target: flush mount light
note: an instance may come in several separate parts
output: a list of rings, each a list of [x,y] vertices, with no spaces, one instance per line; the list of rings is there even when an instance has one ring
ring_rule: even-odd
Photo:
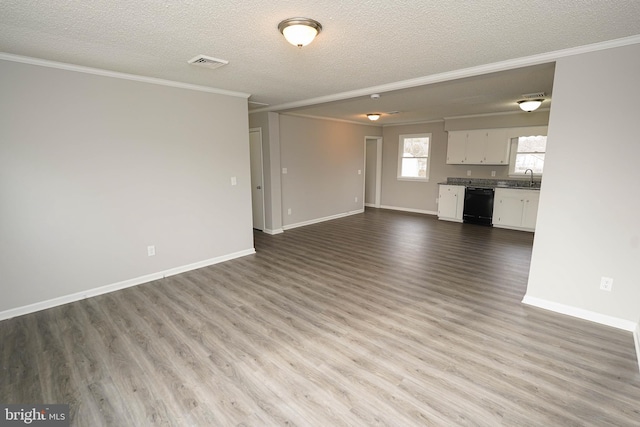
[[[380,118],[381,114],[377,113],[368,113],[367,116],[369,120],[374,121],[378,120]]]
[[[301,47],[307,45],[312,42],[317,35],[321,32],[322,28],[321,24],[313,19],[305,18],[301,18],[289,18],[279,23],[278,28],[288,42],[295,46]]]
[[[531,112],[539,108],[543,101],[542,99],[536,99],[534,100],[527,100],[519,101],[518,103],[520,107],[523,111],[530,112]]]

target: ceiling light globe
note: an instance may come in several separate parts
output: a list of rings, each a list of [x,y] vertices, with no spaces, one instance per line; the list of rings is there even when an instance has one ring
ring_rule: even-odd
[[[288,42],[295,46],[302,47],[310,44],[322,29],[321,23],[307,18],[291,18],[280,22],[278,28]]]
[[[529,100],[519,101],[518,103],[520,107],[523,111],[530,112],[531,112],[539,108],[542,103],[543,100],[538,99],[536,100]]]
[[[367,117],[370,119],[368,120],[374,121],[378,120],[380,118],[380,114],[376,113],[370,113],[372,114],[367,114]]]

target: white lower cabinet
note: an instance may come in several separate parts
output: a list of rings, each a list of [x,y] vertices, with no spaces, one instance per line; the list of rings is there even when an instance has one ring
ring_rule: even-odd
[[[438,212],[438,218],[444,220],[462,222],[463,218],[465,187],[461,185],[441,185],[439,187]]]
[[[539,190],[506,189],[498,188],[495,191],[493,217],[492,222],[495,227],[507,228],[526,231],[534,231],[536,223],[539,199]]]

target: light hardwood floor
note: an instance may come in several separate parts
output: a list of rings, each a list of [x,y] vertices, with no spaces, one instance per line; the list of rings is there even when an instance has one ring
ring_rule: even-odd
[[[257,254],[94,298],[0,322],[0,403],[70,403],[74,426],[141,426],[145,425],[196,426],[351,426],[378,425],[401,426],[640,426],[640,382],[632,334],[523,305],[532,244],[530,233],[438,221],[430,216],[368,209],[366,213],[288,231],[276,236],[255,233]]]

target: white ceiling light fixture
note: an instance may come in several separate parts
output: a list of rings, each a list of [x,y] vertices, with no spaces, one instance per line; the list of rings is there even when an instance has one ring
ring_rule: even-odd
[[[544,100],[545,92],[537,92],[539,93],[526,94],[522,95],[522,100],[518,101],[518,104],[521,109],[526,112],[530,112],[534,111],[539,108]]]
[[[379,113],[371,113],[367,114],[368,119],[372,121],[377,121],[381,116],[381,114]]]
[[[316,36],[322,31],[322,25],[318,22],[312,19],[298,17],[296,18],[289,18],[279,23],[278,28],[288,42],[295,46],[300,47],[306,46],[313,41]]]

